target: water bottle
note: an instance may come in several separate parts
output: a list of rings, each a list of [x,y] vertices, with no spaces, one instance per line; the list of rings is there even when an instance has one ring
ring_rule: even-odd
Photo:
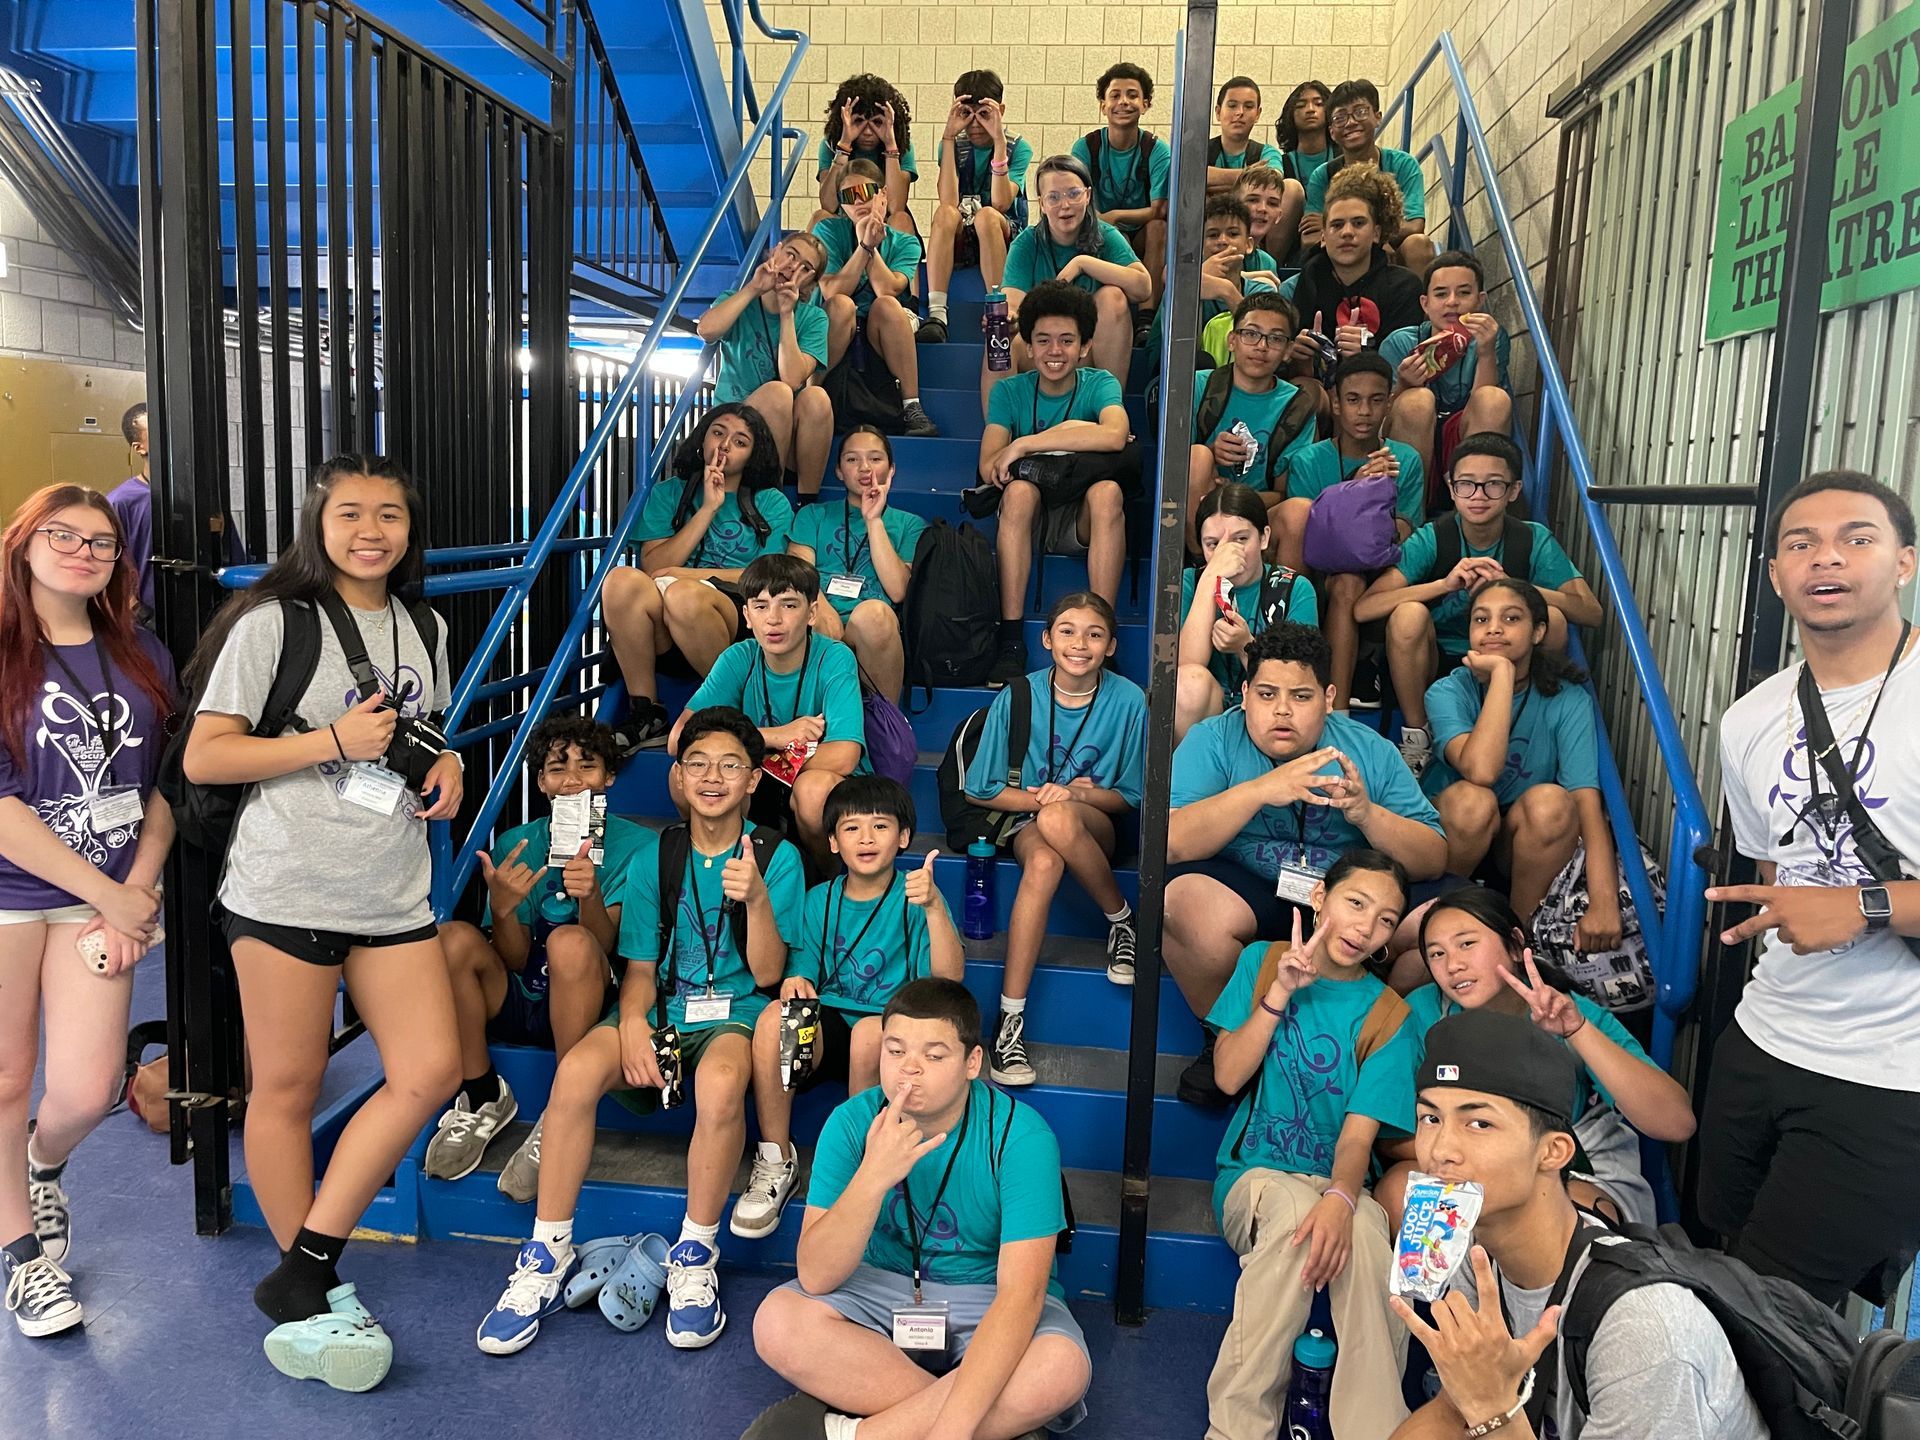
[[[988,293],[985,304],[985,315],[987,366],[990,371],[1005,372],[1011,368],[1011,327],[1008,304],[1004,291],[997,287]]]
[[[963,933],[966,938],[981,940],[989,939],[994,932],[995,910],[995,870],[998,850],[990,841],[974,841],[968,848],[963,913]]]
[[[1285,1412],[1288,1440],[1334,1440],[1330,1416],[1330,1395],[1337,1347],[1335,1341],[1317,1328],[1299,1336],[1293,1347],[1293,1370]]]

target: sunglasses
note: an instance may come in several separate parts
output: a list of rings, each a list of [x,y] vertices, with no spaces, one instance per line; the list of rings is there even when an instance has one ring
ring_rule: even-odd
[[[850,182],[840,188],[838,195],[842,203],[864,203],[872,199],[878,192],[879,187],[871,182],[862,180]]]

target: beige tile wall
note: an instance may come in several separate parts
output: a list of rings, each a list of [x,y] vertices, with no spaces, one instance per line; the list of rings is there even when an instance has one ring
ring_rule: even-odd
[[[1143,65],[1156,80],[1156,99],[1146,127],[1164,132],[1170,123],[1175,33],[1184,21],[1185,7],[1177,4],[1069,3],[1065,0],[982,0],[959,4],[790,4],[769,2],[765,10],[771,22],[800,29],[813,38],[792,93],[792,105],[816,148],[825,114],[839,80],[863,70],[883,75],[901,89],[913,110],[915,148],[923,157],[924,173],[910,203],[924,231],[933,206],[933,156],[956,76],[970,68],[992,68],[1006,82],[1009,120],[1034,146],[1036,158],[1062,150],[1100,122],[1093,85],[1108,65],[1122,58]],[[1246,73],[1261,83],[1269,106],[1261,126],[1269,140],[1276,108],[1292,85],[1311,76],[1333,84],[1351,75],[1366,75],[1385,86],[1396,12],[1393,0],[1291,5],[1221,0],[1216,74]],[[750,70],[761,95],[768,92],[786,59],[788,47],[758,40],[748,44]],[[721,10],[709,0],[709,18],[721,49],[723,74],[732,64]],[[790,198],[786,223],[804,225],[814,203]],[[812,167],[803,170],[809,194],[815,193]]]

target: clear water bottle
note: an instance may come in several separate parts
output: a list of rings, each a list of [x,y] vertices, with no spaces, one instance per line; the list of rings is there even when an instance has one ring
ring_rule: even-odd
[[[1337,1348],[1333,1339],[1317,1328],[1298,1336],[1293,1349],[1293,1371],[1287,1399],[1286,1420],[1288,1440],[1334,1440],[1330,1412],[1330,1395]]]
[[[988,293],[985,304],[985,319],[987,366],[990,371],[1005,372],[1011,368],[1011,344],[1012,332],[1007,298],[1001,289],[996,288]]]
[[[968,848],[963,911],[963,933],[966,938],[982,940],[990,938],[994,932],[995,910],[995,870],[998,850],[990,841],[974,841]]]

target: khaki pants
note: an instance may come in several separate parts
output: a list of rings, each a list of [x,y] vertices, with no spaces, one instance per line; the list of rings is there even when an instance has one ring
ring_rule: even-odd
[[[1209,1382],[1209,1440],[1271,1440],[1282,1434],[1293,1344],[1306,1327],[1313,1298],[1300,1281],[1308,1247],[1291,1245],[1294,1233],[1333,1182],[1329,1178],[1255,1168],[1239,1177],[1224,1203],[1225,1238],[1241,1257],[1242,1277],[1236,1289],[1233,1315]],[[1384,1210],[1365,1192],[1359,1198],[1347,1268],[1331,1285],[1331,1310],[1339,1348],[1332,1394],[1332,1427],[1339,1440],[1384,1440],[1409,1415],[1400,1394],[1408,1337],[1386,1304],[1393,1252]]]

